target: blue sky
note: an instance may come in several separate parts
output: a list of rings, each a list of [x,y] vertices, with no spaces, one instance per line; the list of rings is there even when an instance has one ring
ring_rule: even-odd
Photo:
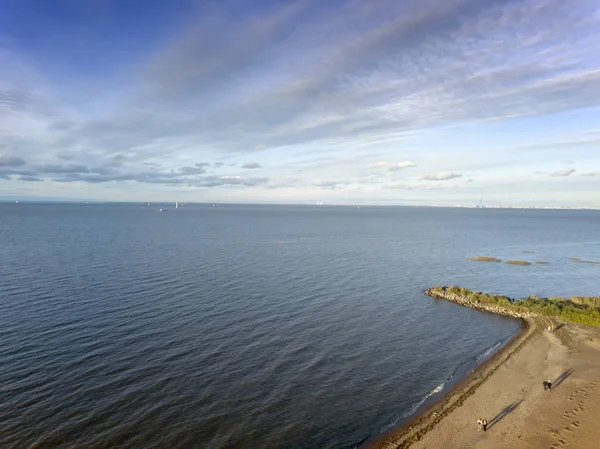
[[[503,205],[572,205],[600,207],[600,4],[594,0],[331,0],[271,1],[0,0],[0,197],[57,197],[125,201],[178,201],[366,204],[474,204],[483,196],[485,203]]]

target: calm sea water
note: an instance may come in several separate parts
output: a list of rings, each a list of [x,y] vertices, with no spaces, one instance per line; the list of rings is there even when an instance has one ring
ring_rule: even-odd
[[[515,321],[428,298],[421,291],[435,284],[454,284],[512,295],[588,295],[600,293],[600,266],[569,261],[569,256],[600,261],[600,213],[592,211],[560,211],[412,208],[191,205],[159,214],[157,208],[138,205],[32,204],[0,204],[0,447],[65,447],[350,448],[400,422],[448,389],[473,364],[483,360],[519,329]],[[517,266],[469,261],[467,257],[479,255],[547,261],[547,265]]]

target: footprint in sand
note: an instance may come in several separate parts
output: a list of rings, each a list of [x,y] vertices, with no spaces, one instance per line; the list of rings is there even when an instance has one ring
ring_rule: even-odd
[[[592,389],[596,389],[597,385],[593,384],[590,386],[581,388],[572,393],[568,398],[570,401],[577,400],[577,407],[563,413],[562,417],[567,420],[572,421],[562,430],[571,433],[580,427],[580,422],[574,419],[576,416],[585,411],[585,401],[588,397],[587,392]],[[555,430],[550,430],[552,436],[558,443],[551,447],[555,449],[565,447],[566,442],[560,432]]]
[[[600,387],[600,382],[596,381],[587,386],[579,389],[573,392],[568,398],[571,401],[577,401],[577,407],[563,413],[562,415],[564,419],[571,421],[562,431],[571,433],[581,427],[580,421],[574,420],[574,418],[586,410],[585,401],[589,399],[589,393],[597,391]],[[550,430],[551,436],[558,442],[551,447],[554,449],[565,448],[566,442],[560,432],[556,430]]]
[[[586,400],[590,399],[589,392],[597,392],[600,388],[600,381],[595,381],[590,384],[575,391],[568,397],[569,401],[576,401],[577,405],[576,407],[563,413],[562,415],[564,419],[571,421],[562,431],[571,433],[581,427],[580,422],[574,419],[578,415],[586,410],[585,403]],[[549,429],[550,433],[557,443],[551,446],[551,449],[559,449],[565,447],[566,441],[560,431],[552,429]]]
[[[575,421],[573,422],[571,422],[568,426],[563,429],[566,431],[571,432],[575,429],[579,428],[580,426],[579,422]]]

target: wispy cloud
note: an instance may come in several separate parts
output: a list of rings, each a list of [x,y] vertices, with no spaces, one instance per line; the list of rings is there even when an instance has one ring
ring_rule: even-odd
[[[241,168],[246,169],[258,169],[263,167],[259,164],[260,163],[255,162],[247,162],[242,165]]]
[[[390,171],[397,171],[413,167],[417,167],[417,164],[414,163],[410,161],[404,161],[406,162],[402,162],[391,165],[388,169]]]
[[[61,50],[36,53],[34,46],[10,44],[18,35],[0,41],[0,177],[16,182],[18,177],[71,182],[119,184],[114,189],[125,193],[129,182],[205,188],[230,186],[276,188],[297,175],[304,187],[352,189],[354,181],[364,175],[365,167],[393,172],[417,166],[428,172],[419,181],[445,181],[473,173],[447,152],[451,142],[435,136],[433,131],[471,124],[471,136],[479,131],[475,124],[518,123],[522,118],[589,110],[600,105],[600,7],[588,0],[526,0],[518,1],[428,0],[404,2],[381,0],[366,2],[268,2],[257,11],[238,2],[198,3],[197,10],[156,39],[146,39],[137,28],[129,29],[136,51],[119,61],[110,41],[86,41],[92,37],[84,32],[58,45],[52,32],[45,36],[46,48]],[[501,144],[534,159],[537,151],[574,147],[583,152],[598,145],[597,129],[576,130],[573,138],[555,138],[549,125],[547,142],[531,144],[514,136]],[[94,49],[94,58],[111,62],[91,69],[73,62],[78,51],[74,42]],[[473,166],[490,167],[487,148],[465,149]],[[257,168],[262,177],[249,178],[237,176]],[[488,171],[491,179],[505,161],[499,160]],[[253,161],[258,154],[270,163],[264,167]],[[529,164],[527,172],[548,166]],[[321,162],[322,152],[328,153],[329,160]]]
[[[284,178],[286,179],[281,179],[274,181],[268,182],[267,188],[272,189],[286,189],[299,187],[304,184],[301,179],[297,178]]]
[[[38,182],[43,181],[43,179],[35,176],[20,176],[18,179],[18,180],[28,182]]]
[[[545,142],[529,145],[517,146],[511,149],[511,151],[518,151],[518,152],[534,150],[563,149],[567,149],[575,147],[592,146],[598,146],[600,143],[600,137],[596,138],[574,138],[567,140],[560,140]]]
[[[0,156],[0,167],[18,167],[22,166],[26,164],[25,160],[19,157],[13,156]]]
[[[388,162],[386,161],[382,161],[378,162],[372,163],[368,165],[368,168],[380,168],[384,167],[388,165]]]
[[[327,189],[337,189],[345,186],[349,184],[347,181],[333,180],[315,180],[310,184],[313,186],[318,188]]]
[[[450,172],[439,172],[435,173],[424,174],[420,176],[420,180],[433,181],[445,181],[460,178],[464,175]]]
[[[561,170],[552,172],[551,171],[550,176],[555,177],[567,177],[574,173],[576,170],[573,168],[568,168]]]
[[[400,184],[392,184],[384,186],[387,189],[401,190],[414,191],[434,191],[454,189],[458,189],[464,186],[457,184],[445,184],[438,183],[434,184],[428,183],[429,184],[417,183],[402,183]]]
[[[198,175],[203,174],[208,172],[209,168],[212,165],[209,163],[197,163],[193,165],[195,166],[187,166],[181,167],[178,169],[181,174],[186,175]]]

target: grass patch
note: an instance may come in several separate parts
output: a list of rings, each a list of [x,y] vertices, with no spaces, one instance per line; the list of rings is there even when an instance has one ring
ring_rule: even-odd
[[[539,264],[548,264],[548,262],[546,261],[537,261],[534,263]]]
[[[596,261],[586,260],[579,258],[569,258],[571,261],[579,263],[584,263],[591,264],[600,265],[600,261]]]
[[[527,298],[514,300],[506,296],[483,293],[469,290],[463,287],[452,286],[448,287],[435,286],[432,290],[437,293],[451,293],[465,297],[472,302],[494,305],[501,308],[518,312],[530,312],[542,316],[552,317],[566,321],[595,326],[600,326],[600,296],[594,297],[577,297],[565,298],[561,297],[541,298],[532,295]]]
[[[573,296],[569,299],[574,303],[585,305],[589,307],[596,308],[600,308],[600,297],[589,297]]]
[[[512,265],[531,265],[531,262],[518,260],[508,260],[504,262]]]
[[[491,257],[482,256],[478,256],[476,257],[472,257],[468,259],[471,260],[478,261],[491,262],[501,262],[502,260],[497,258]]]

